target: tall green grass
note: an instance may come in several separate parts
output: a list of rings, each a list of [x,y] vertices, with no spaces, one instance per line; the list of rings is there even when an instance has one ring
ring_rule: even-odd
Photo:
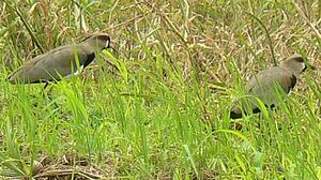
[[[297,51],[309,58],[309,62],[319,67],[320,39],[307,23],[307,19],[318,28],[319,11],[318,1],[297,2],[297,6],[308,15],[304,19],[292,1],[260,1],[248,0],[226,1],[133,1],[33,1],[19,0],[14,2],[4,1],[0,3],[0,57],[1,61],[0,82],[0,169],[2,177],[34,177],[47,170],[69,168],[75,170],[88,167],[96,170],[100,177],[110,179],[253,179],[321,179],[320,122],[320,79],[318,71],[305,73],[288,99],[273,112],[261,107],[265,114],[245,116],[240,122],[244,127],[240,131],[232,129],[228,115],[233,100],[244,97],[244,86],[246,79],[260,70],[273,65],[269,41],[265,33],[255,20],[243,12],[250,12],[267,27],[277,59],[282,59]],[[86,31],[74,11],[81,12],[90,33],[97,30],[108,32],[120,54],[106,51],[100,53],[95,62],[82,75],[53,84],[50,90],[42,90],[43,85],[11,85],[5,80],[9,73],[27,60],[41,52],[32,39],[22,20],[16,13],[15,8],[19,9],[25,22],[29,24],[31,32],[45,50],[70,42],[79,42]]]

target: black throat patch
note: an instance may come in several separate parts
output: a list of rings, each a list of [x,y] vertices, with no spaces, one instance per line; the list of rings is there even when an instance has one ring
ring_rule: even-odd
[[[84,64],[83,63],[84,67],[85,67],[89,65],[95,58],[95,53],[90,53],[92,54],[87,55],[87,58]]]
[[[293,89],[297,81],[297,79],[295,75],[293,74],[290,79],[291,80],[290,89],[290,90]]]

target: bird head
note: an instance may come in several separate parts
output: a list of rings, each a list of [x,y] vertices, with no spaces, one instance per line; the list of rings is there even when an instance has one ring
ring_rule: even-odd
[[[315,67],[307,63],[302,56],[298,54],[294,54],[285,60],[280,63],[280,67],[284,68],[288,70],[293,73],[297,77],[309,67],[312,69],[315,69]]]
[[[98,34],[93,34],[88,37],[84,40],[84,43],[88,43],[91,46],[95,48],[93,49],[100,50],[108,48],[111,48],[110,42],[111,44],[110,36],[104,33],[96,33]]]

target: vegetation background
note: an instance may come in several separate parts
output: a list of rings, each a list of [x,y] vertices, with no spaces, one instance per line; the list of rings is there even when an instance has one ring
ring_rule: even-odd
[[[264,1],[250,0],[173,0],[169,1],[153,0],[37,0],[1,0],[0,5],[0,139],[0,169],[2,178],[69,179],[241,179],[321,179],[320,71],[306,72],[287,101],[281,104],[277,111],[269,112],[265,109],[261,116],[253,115],[241,119],[242,131],[231,128],[228,112],[233,99],[243,97],[242,88],[248,77],[263,69],[273,65],[273,53],[278,62],[296,52],[303,55],[313,65],[320,68],[321,36],[321,0],[268,0]],[[104,51],[82,75],[53,85],[48,95],[43,95],[43,85],[10,85],[5,78],[22,63],[50,49],[64,44],[80,42],[86,35],[96,31],[109,33],[113,45],[119,52]]]

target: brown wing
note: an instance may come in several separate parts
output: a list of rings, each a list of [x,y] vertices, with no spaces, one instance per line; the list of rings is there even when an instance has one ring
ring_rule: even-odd
[[[257,75],[251,78],[249,82],[247,84],[246,88],[250,94],[255,95],[268,94],[267,92],[274,90],[274,85],[276,84],[280,85],[283,90],[287,93],[295,86],[296,82],[296,77],[290,72],[285,69],[278,67],[273,67],[273,68],[263,71]]]
[[[277,99],[275,90],[276,86],[280,86],[286,94],[292,89],[293,89],[296,83],[296,77],[290,72],[282,68],[278,67],[273,67],[273,68],[263,71],[258,74],[250,79],[246,86],[246,89],[250,97],[247,98],[245,102],[240,102],[244,110],[251,110],[253,114],[260,112],[260,109],[258,108],[256,99],[252,97],[257,97],[264,103],[266,107],[271,108],[277,105],[278,100]],[[230,112],[230,117],[233,119],[242,117],[241,109],[234,105]],[[248,107],[249,109],[245,108]]]
[[[26,63],[22,66],[16,71],[10,75],[8,79],[12,83],[20,82],[21,83],[34,83],[51,81],[55,80],[59,80],[63,77],[77,71],[78,64],[81,65],[81,62],[87,59],[87,55],[86,50],[79,46],[73,46],[70,45],[66,46],[59,47],[48,52],[42,55],[38,56],[29,62]],[[76,61],[79,60],[79,63]]]
[[[293,89],[296,83],[296,77],[290,72],[282,68],[278,67],[274,67],[268,70],[264,71],[263,71],[256,76],[252,78],[251,79],[248,83],[247,85],[247,89],[249,94],[254,96],[260,98],[267,107],[275,106],[277,103],[276,91],[275,91],[277,86],[280,86],[281,88],[284,92],[284,94],[288,94],[289,93],[291,89]],[[255,109],[256,107],[252,108]]]

